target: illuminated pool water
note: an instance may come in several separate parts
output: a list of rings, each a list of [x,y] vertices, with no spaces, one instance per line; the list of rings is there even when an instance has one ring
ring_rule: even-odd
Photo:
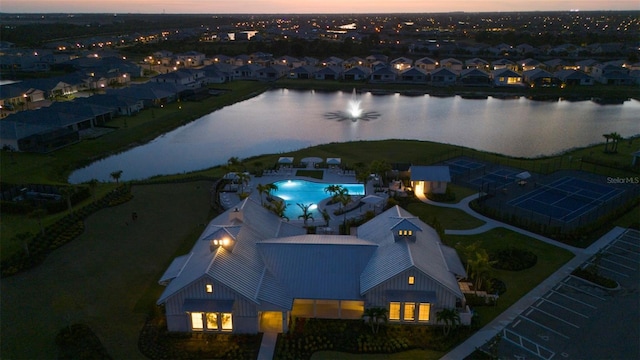
[[[316,206],[323,200],[331,196],[325,190],[328,186],[335,185],[339,185],[347,189],[349,195],[365,195],[365,189],[363,184],[346,183],[344,184],[335,184],[323,183],[296,179],[294,180],[286,180],[280,181],[273,183],[279,188],[271,194],[284,200],[287,207],[284,214],[291,220],[298,220],[298,216],[302,215],[302,209],[296,204],[302,204],[306,205],[313,204],[310,208],[315,224],[323,224],[323,219]]]

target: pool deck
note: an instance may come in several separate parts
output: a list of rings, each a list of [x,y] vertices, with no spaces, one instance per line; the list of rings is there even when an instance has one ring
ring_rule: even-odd
[[[249,193],[251,197],[259,201],[260,193],[256,190],[257,184],[266,184],[284,180],[302,179],[312,181],[330,184],[351,183],[357,183],[354,170],[345,172],[337,168],[329,169],[318,169],[310,168],[314,170],[323,171],[323,178],[319,179],[295,175],[297,170],[305,170],[297,168],[282,167],[277,171],[272,171],[266,172],[260,177],[251,177],[247,185],[244,186],[244,192]],[[328,226],[324,226],[325,224],[322,219],[316,219],[308,224],[322,227],[322,231],[329,233],[337,233],[339,225],[344,221],[344,215],[334,215],[333,211],[338,209],[339,204],[327,206],[325,200],[318,205],[321,208],[327,209],[331,217]],[[241,201],[237,192],[222,192],[220,195],[220,202],[225,209],[231,208]],[[372,204],[365,204],[351,211],[347,212],[347,218],[352,218],[362,216],[365,211],[377,209]],[[368,181],[365,190],[365,196],[375,194],[374,191],[373,181]],[[303,225],[303,221],[296,219],[289,219],[290,223]],[[386,198],[386,194],[377,193],[380,197]]]

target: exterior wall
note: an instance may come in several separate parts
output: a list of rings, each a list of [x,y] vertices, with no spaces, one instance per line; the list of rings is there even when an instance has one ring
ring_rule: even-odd
[[[424,192],[426,193],[430,192],[436,194],[442,194],[446,192],[447,186],[447,182],[441,181],[424,181]]]
[[[256,305],[239,295],[229,288],[206,277],[204,277],[183,289],[166,301],[165,306],[168,331],[191,331],[190,324],[189,314],[183,311],[183,304],[185,299],[235,300],[232,311],[233,333],[254,333],[258,332],[258,313]],[[205,289],[207,284],[213,284],[213,293],[207,293]]]
[[[437,301],[431,304],[429,324],[435,324],[435,313],[444,308],[456,308],[456,298],[455,294],[442,287],[441,285],[417,269],[413,268],[405,271],[388,280],[365,294],[365,308],[374,307],[383,307],[389,309],[390,300],[386,298],[385,292],[389,290],[418,291],[434,291],[436,294]],[[408,284],[408,276],[414,276],[415,280],[413,285]]]

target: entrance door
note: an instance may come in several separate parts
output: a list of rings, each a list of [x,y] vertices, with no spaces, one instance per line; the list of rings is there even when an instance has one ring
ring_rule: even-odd
[[[260,332],[269,333],[283,333],[283,316],[282,312],[267,311],[260,314]]]

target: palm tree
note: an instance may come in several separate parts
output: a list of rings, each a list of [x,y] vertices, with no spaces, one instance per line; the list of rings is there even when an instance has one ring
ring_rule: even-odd
[[[388,320],[387,312],[388,313],[387,309],[382,307],[375,307],[371,308],[368,308],[364,310],[362,317],[366,319],[373,333],[378,333],[380,323],[386,323]]]
[[[325,192],[330,194],[332,197],[338,192],[340,188],[343,188],[339,185],[337,185],[333,184],[335,185],[330,185],[324,188],[324,190]]]
[[[307,226],[307,222],[309,219],[314,220],[313,216],[309,210],[313,203],[308,204],[298,203],[297,202],[297,206],[300,207],[303,213],[301,213],[303,214],[298,216],[298,219],[302,218],[304,223],[305,228]]]
[[[276,201],[268,205],[264,205],[265,207],[280,217],[289,221],[289,218],[285,215],[285,211],[287,207],[287,205],[283,202],[285,201]]]
[[[459,324],[460,324],[460,317],[458,313],[455,309],[451,308],[446,308],[436,313],[436,318],[437,322],[441,322],[444,323],[443,330],[445,336],[448,335],[451,329]]]
[[[122,170],[117,170],[119,171],[115,171],[110,174],[111,178],[112,178],[117,182],[115,183],[119,184],[119,180],[123,172]]]
[[[470,263],[471,268],[475,282],[474,287],[476,291],[480,289],[484,280],[488,279],[492,269],[491,265],[497,262],[495,261],[490,261],[486,250],[482,249],[481,251],[477,251],[475,255],[475,259],[468,260]]]
[[[265,205],[263,203],[263,194],[267,194],[269,190],[267,185],[264,185],[260,183],[260,184],[257,185],[256,188],[260,196],[260,199],[261,205]]]
[[[322,217],[325,222],[325,227],[328,227],[331,219],[330,215],[326,209],[323,209],[321,212]]]
[[[619,133],[615,132],[609,134],[610,137],[613,142],[612,144],[612,148],[611,152],[613,153],[617,153],[617,149],[619,141],[624,139]]]
[[[237,157],[231,157],[227,162],[227,167],[229,171],[236,172],[241,170],[241,166],[242,164],[241,160]]]
[[[271,200],[271,195],[273,191],[277,191],[278,190],[278,186],[273,183],[270,183],[266,185],[267,189],[267,196],[268,200]]]
[[[389,164],[384,160],[375,160],[371,163],[370,168],[371,172],[379,176],[379,184],[383,184],[386,183],[386,176],[387,172],[391,170],[392,168],[390,164]]]
[[[611,139],[611,135],[609,134],[603,134],[602,136],[606,139],[605,148],[604,152],[607,153],[609,152],[609,142]]]
[[[460,252],[461,252],[464,259],[465,259],[466,265],[466,272],[469,276],[470,272],[470,259],[471,261],[473,255],[478,251],[480,244],[477,240],[476,242],[467,245],[463,245],[459,243],[456,245],[456,249]]]
[[[246,173],[242,172],[238,172],[240,173],[236,173],[237,179],[237,181],[240,183],[241,191],[239,192],[244,193],[244,186],[247,185],[250,179],[250,175]]]

